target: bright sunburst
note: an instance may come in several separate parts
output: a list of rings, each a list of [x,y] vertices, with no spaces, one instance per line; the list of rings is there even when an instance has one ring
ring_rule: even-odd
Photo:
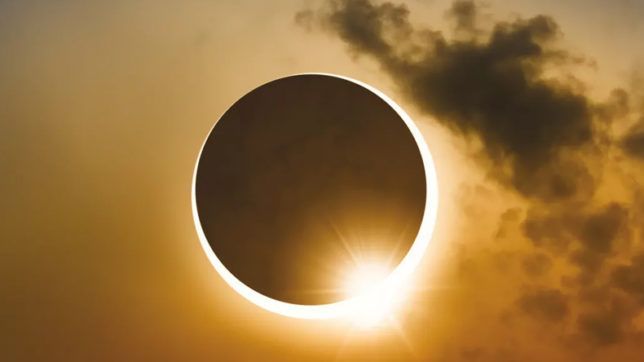
[[[369,328],[377,326],[393,313],[394,308],[401,297],[402,290],[398,288],[385,288],[384,280],[387,278],[389,270],[384,265],[377,263],[364,263],[356,267],[347,277],[344,289],[348,298],[355,298],[358,302],[359,307],[351,314],[350,318],[357,326],[362,327]]]

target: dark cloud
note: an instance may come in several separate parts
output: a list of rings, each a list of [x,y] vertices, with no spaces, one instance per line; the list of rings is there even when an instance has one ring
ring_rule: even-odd
[[[521,209],[517,208],[510,208],[501,214],[495,238],[499,240],[507,237],[511,229],[517,225],[520,220],[521,216]]]
[[[612,251],[613,244],[620,233],[626,225],[628,214],[627,210],[621,205],[616,203],[611,203],[602,209],[594,213],[587,216],[582,225],[579,231],[579,239],[587,250],[593,253],[606,254]]]
[[[556,21],[545,15],[497,22],[485,29],[479,5],[474,1],[456,0],[445,14],[452,25],[453,32],[438,31],[434,28],[412,24],[406,5],[366,0],[332,0],[317,11],[308,10],[298,15],[309,26],[318,26],[342,40],[354,56],[363,56],[375,61],[394,82],[409,102],[463,139],[479,146],[482,157],[476,158],[491,178],[511,191],[523,196],[528,212],[509,211],[501,215],[495,240],[509,240],[516,236],[512,227],[518,225],[520,234],[530,241],[532,251],[519,259],[524,273],[531,278],[543,277],[554,264],[563,264],[576,275],[561,275],[561,284],[521,293],[515,303],[521,312],[535,319],[551,322],[574,323],[573,330],[590,343],[606,345],[623,341],[634,329],[628,327],[635,313],[630,301],[642,299],[642,261],[636,258],[612,271],[611,265],[628,251],[630,238],[638,223],[631,204],[598,198],[606,157],[597,156],[613,146],[612,128],[615,121],[630,118],[633,112],[632,97],[623,89],[613,90],[607,102],[596,102],[585,93],[583,83],[569,75],[568,69],[586,61],[563,48],[560,41],[562,33]],[[644,127],[635,126],[618,143],[629,156],[644,159]],[[623,300],[612,295],[616,289],[623,294]],[[636,179],[634,188],[642,187]]]
[[[644,254],[637,254],[629,262],[617,266],[610,271],[605,282],[598,283],[595,287],[589,287],[588,281],[585,286],[580,289],[580,304],[582,309],[577,318],[577,328],[584,341],[596,346],[610,345],[618,343],[637,335],[638,331],[633,321],[641,311],[644,304]]]
[[[581,315],[578,322],[579,328],[583,336],[588,338],[592,341],[603,345],[606,344],[612,344],[620,340],[623,334],[618,315],[613,311],[606,313],[599,313],[585,314]]]
[[[644,254],[641,254],[634,257],[628,265],[621,265],[614,270],[612,274],[612,281],[615,286],[635,297],[640,304],[644,305]]]
[[[568,288],[577,291],[569,297],[569,302],[584,306],[576,319],[576,328],[583,342],[596,346],[609,345],[622,342],[635,331],[629,325],[638,308],[630,306],[632,299],[644,298],[641,289],[644,285],[641,275],[644,271],[644,258],[636,257],[628,264],[622,265],[611,271],[609,261],[627,249],[632,226],[629,222],[630,214],[624,204],[610,203],[601,207],[587,208],[580,207],[575,211],[574,205],[569,205],[563,210],[546,212],[542,215],[535,212],[529,213],[524,223],[524,233],[538,246],[547,251],[552,257],[566,260],[577,269],[577,274],[566,283]],[[622,299],[614,297],[613,293],[615,289],[623,290],[624,294]],[[547,303],[545,299],[539,300],[534,299],[534,304]],[[529,294],[523,297],[522,301],[531,300]]]
[[[596,346],[611,345],[619,342],[626,338],[628,333],[631,329],[629,325],[632,314],[628,307],[618,299],[612,299],[605,305],[600,307],[595,310],[581,313],[577,320],[578,329],[584,341],[587,341]]]
[[[582,278],[588,278],[599,272],[605,260],[613,255],[616,243],[621,240],[627,241],[629,233],[629,213],[625,206],[617,203],[611,203],[602,207],[588,209],[588,207],[580,204],[568,204],[562,209],[549,210],[538,205],[532,207],[522,226],[525,236],[537,246],[549,251],[555,255],[567,258],[580,268]]]
[[[529,276],[534,277],[538,277],[544,275],[552,266],[552,262],[550,257],[544,253],[540,252],[524,256],[522,263],[522,267],[525,273]]]
[[[561,291],[554,289],[541,289],[536,291],[525,294],[519,299],[517,303],[520,309],[528,315],[540,320],[551,322],[557,322],[563,320],[568,314],[569,310],[567,298]]]
[[[522,225],[522,230],[526,237],[535,244],[535,246],[544,248],[554,252],[559,253],[566,251],[574,238],[570,229],[572,224],[576,223],[578,216],[565,210],[563,211],[555,210],[543,210],[538,207],[532,207],[529,211]]]
[[[409,10],[403,5],[388,3],[375,4],[368,0],[334,0],[316,15],[324,28],[340,37],[354,53],[367,55],[376,60],[414,104],[460,135],[481,140],[483,152],[494,167],[489,175],[524,195],[547,200],[566,199],[578,193],[584,184],[592,184],[592,178],[583,163],[568,152],[591,143],[594,129],[591,102],[573,87],[545,78],[544,72],[550,63],[574,62],[573,58],[555,45],[560,32],[555,20],[543,15],[496,24],[483,40],[449,40],[440,32],[425,28],[416,28],[409,21]],[[460,30],[473,31],[476,18],[476,5],[470,1],[457,1],[448,13]]]
[[[621,145],[625,152],[631,156],[644,161],[644,122],[633,127],[627,135],[621,140]]]
[[[624,206],[616,203],[612,203],[580,217],[580,221],[573,226],[579,228],[575,231],[578,244],[578,248],[570,255],[570,260],[580,268],[580,273],[577,280],[584,285],[590,283],[601,271],[606,261],[613,256],[617,243],[621,241],[627,241],[628,235],[628,212]]]
[[[470,34],[475,34],[477,31],[478,9],[476,5],[472,1],[464,0],[457,0],[459,1],[454,1],[447,13],[448,17],[454,21],[455,25],[455,29],[457,32],[461,31]]]
[[[296,12],[295,19],[296,24],[308,30],[312,30],[314,16],[314,12],[310,10],[304,10],[297,13]]]

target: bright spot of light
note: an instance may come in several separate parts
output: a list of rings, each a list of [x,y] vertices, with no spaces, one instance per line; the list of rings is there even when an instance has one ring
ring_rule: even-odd
[[[387,269],[376,263],[368,263],[370,264],[359,265],[350,274],[347,278],[345,287],[347,296],[350,297],[359,297],[372,291],[387,277],[388,273]]]
[[[383,282],[389,274],[389,270],[380,264],[374,263],[360,265],[347,276],[345,287],[345,292],[348,298],[356,299],[356,307],[349,317],[358,327],[367,328],[372,328],[380,325],[388,319],[392,314],[397,303],[400,299],[402,291],[398,288],[388,288]]]

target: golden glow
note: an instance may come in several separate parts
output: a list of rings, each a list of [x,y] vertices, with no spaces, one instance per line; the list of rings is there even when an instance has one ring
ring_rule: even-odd
[[[192,191],[192,206],[194,223],[203,249],[215,269],[229,286],[249,301],[264,309],[284,316],[307,319],[325,319],[343,317],[357,318],[364,325],[369,325],[377,322],[385,315],[400,295],[401,289],[422,259],[429,244],[436,223],[438,204],[438,188],[436,172],[430,151],[421,133],[410,117],[401,107],[379,90],[367,84],[347,77],[323,73],[308,73],[331,76],[350,81],[365,88],[378,96],[397,112],[409,129],[419,149],[424,164],[426,183],[426,198],[424,214],[416,239],[407,254],[396,268],[387,277],[379,278],[372,267],[368,267],[366,271],[359,271],[356,277],[362,293],[339,302],[319,305],[304,305],[288,303],[268,297],[250,288],[234,276],[223,264],[214,253],[205,236],[198,217],[195,190],[197,169],[203,146],[199,153],[193,174]],[[347,283],[352,284],[353,275]]]
[[[386,278],[389,270],[381,264],[375,263],[364,263],[356,267],[346,278],[346,282],[344,287],[347,297],[359,300],[360,307],[355,310],[350,317],[353,322],[359,327],[368,328],[374,327],[380,324],[388,317],[390,317],[397,303],[402,298],[402,291],[399,286],[398,288],[385,288],[383,282]]]
[[[358,265],[355,270],[346,277],[345,292],[349,298],[361,296],[373,291],[387,276],[387,269],[376,263],[368,263],[363,265]]]

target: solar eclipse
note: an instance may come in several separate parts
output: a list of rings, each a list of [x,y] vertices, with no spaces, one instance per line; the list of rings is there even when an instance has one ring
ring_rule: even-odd
[[[287,316],[302,318],[330,318],[354,313],[365,306],[391,299],[421,259],[429,243],[436,219],[438,192],[434,165],[427,145],[411,119],[398,105],[377,89],[353,79],[327,74],[302,74],[278,79],[252,90],[229,108],[215,125],[202,146],[194,172],[192,195],[193,216],[203,249],[219,275],[239,294],[264,309]],[[377,269],[378,273],[356,279],[356,273]],[[347,292],[350,280],[367,281]]]

